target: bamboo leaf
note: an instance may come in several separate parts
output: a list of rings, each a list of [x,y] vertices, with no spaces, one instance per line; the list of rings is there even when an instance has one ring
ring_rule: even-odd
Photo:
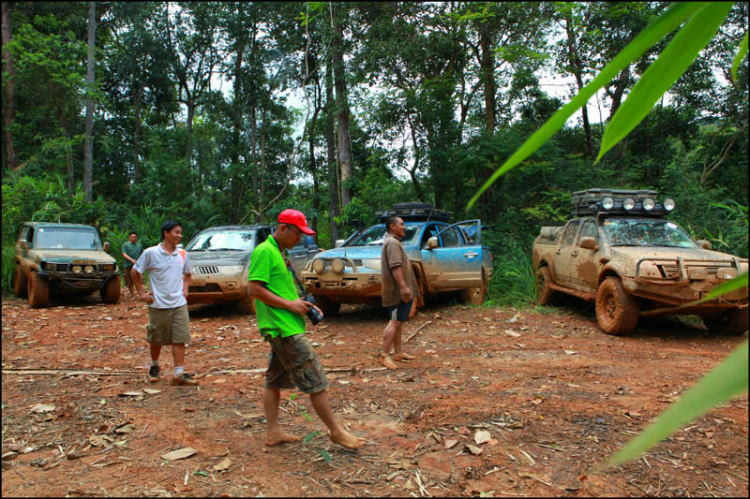
[[[748,50],[748,33],[746,32],[737,54],[736,54],[731,71],[733,79],[737,82],[738,80],[738,71],[740,63],[747,54]]]
[[[467,209],[471,208],[481,194],[493,184],[499,176],[516,166],[536,151],[555,133],[562,128],[569,117],[586,103],[602,87],[617,76],[619,72],[643,55],[647,50],[669,33],[679,27],[682,22],[693,14],[706,6],[708,2],[680,2],[670,6],[667,11],[652,21],[607,65],[596,78],[582,89],[569,103],[559,110],[512,155],[481,187],[468,203]]]
[[[724,402],[748,390],[748,339],[735,350],[735,351],[659,416],[657,420],[631,441],[599,469],[618,465],[634,458],[651,448],[686,423],[708,411],[715,406]]]
[[[628,97],[617,111],[605,131],[597,158],[597,162],[610,149],[624,138],[650,112],[654,105],[669,88],[678,80],[716,33],[732,6],[731,2],[716,2],[708,5],[693,15],[664,50],[659,57],[646,71],[633,88]]]

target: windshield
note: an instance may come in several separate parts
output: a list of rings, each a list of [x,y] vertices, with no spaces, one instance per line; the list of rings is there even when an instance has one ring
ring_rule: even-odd
[[[371,246],[382,245],[387,232],[385,226],[386,225],[376,225],[367,229],[346,245],[349,246]],[[407,225],[404,237],[400,240],[404,246],[414,244],[417,235],[419,231],[420,225]]]
[[[37,229],[36,233],[35,248],[42,248],[68,249],[85,250],[92,250],[101,249],[101,243],[97,232],[93,229],[81,228],[46,228],[42,227]]]
[[[603,222],[603,228],[612,246],[651,246],[696,248],[697,246],[681,228],[672,222],[666,220],[652,219],[608,219]]]
[[[215,231],[200,234],[190,243],[186,249],[188,251],[252,251],[254,248],[254,231],[232,230],[234,231],[223,231],[219,232]]]

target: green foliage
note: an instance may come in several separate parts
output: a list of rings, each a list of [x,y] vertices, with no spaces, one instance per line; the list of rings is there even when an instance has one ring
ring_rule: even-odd
[[[7,291],[9,292],[13,290],[13,283],[15,264],[14,256],[15,254],[15,247],[11,245],[3,245],[2,250],[2,281],[0,281],[3,291]]]
[[[503,249],[493,253],[495,257],[493,275],[490,281],[488,292],[490,299],[485,306],[503,306],[526,307],[536,302],[536,282],[532,267],[532,263],[528,245],[520,245],[511,240]]]

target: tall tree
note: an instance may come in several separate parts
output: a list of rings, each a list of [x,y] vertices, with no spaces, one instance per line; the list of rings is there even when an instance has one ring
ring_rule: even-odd
[[[16,75],[15,68],[9,46],[12,40],[12,28],[10,8],[11,2],[2,2],[2,55],[4,62],[4,71],[7,75],[3,82],[5,102],[3,108],[3,124],[5,139],[5,157],[7,166],[13,171],[18,167],[18,162],[13,142],[12,129],[12,125],[16,115],[15,100],[15,94],[14,90]]]
[[[340,177],[341,199],[342,208],[346,207],[351,200],[349,181],[352,175],[352,151],[350,131],[350,116],[347,91],[346,72],[344,61],[344,22],[346,6],[330,1],[331,17],[331,26],[333,30],[331,43],[332,59],[336,100],[336,110],[338,129],[338,156],[341,173]]]
[[[84,159],[84,168],[83,183],[86,201],[90,202],[93,197],[92,187],[93,165],[93,139],[94,117],[94,103],[93,94],[95,83],[95,51],[96,29],[97,20],[96,15],[96,2],[89,2],[88,27],[87,75],[86,80],[87,85],[86,94],[86,121]]]

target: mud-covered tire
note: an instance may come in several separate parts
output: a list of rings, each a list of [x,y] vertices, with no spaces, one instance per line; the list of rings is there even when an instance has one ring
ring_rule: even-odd
[[[748,329],[748,308],[742,309],[734,309],[728,312],[718,315],[703,317],[702,320],[707,329],[713,334],[725,336],[739,336],[745,333]]]
[[[37,272],[31,272],[28,278],[27,291],[29,304],[31,308],[43,308],[47,306],[49,302],[49,285],[45,277],[39,276]]]
[[[600,284],[596,298],[596,314],[599,327],[606,333],[619,336],[631,333],[636,328],[640,312],[640,304],[638,299],[625,291],[619,278],[613,277],[608,277]]]
[[[17,297],[22,298],[27,297],[28,293],[28,282],[26,276],[24,276],[19,265],[16,265],[14,272],[14,292]]]
[[[316,306],[320,309],[325,317],[332,317],[338,314],[341,306],[341,302],[334,302],[329,299],[325,296],[314,296]]]
[[[247,315],[256,314],[255,300],[248,291],[243,298],[235,302],[237,308],[239,313],[243,315]]]
[[[487,291],[488,283],[484,269],[482,269],[481,280],[481,286],[477,287],[462,289],[461,296],[461,300],[463,303],[477,306],[481,306],[484,301],[484,297]]]
[[[120,276],[119,275],[109,278],[108,280],[100,290],[100,295],[103,303],[112,304],[118,303],[121,295],[121,287]]]
[[[548,267],[545,266],[538,269],[536,275],[537,299],[539,304],[544,306],[549,305],[554,305],[557,301],[560,293],[550,288],[549,284],[552,282],[550,273]]]

